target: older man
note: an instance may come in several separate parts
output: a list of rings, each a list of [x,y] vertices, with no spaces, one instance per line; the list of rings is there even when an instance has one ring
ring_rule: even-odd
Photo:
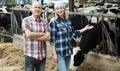
[[[47,42],[50,38],[50,36],[48,26],[48,22],[41,18],[40,15],[42,11],[42,7],[41,3],[40,3],[36,1],[37,2],[33,2],[31,9],[30,9],[32,13],[33,14],[23,19],[22,25],[23,29],[24,42],[25,46],[24,47],[25,61],[24,65],[25,67],[24,66],[25,69],[23,70],[28,71],[45,71],[46,55],[47,52],[46,47],[46,40]]]

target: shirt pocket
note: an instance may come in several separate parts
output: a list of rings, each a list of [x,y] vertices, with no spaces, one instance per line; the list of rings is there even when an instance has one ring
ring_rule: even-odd
[[[57,25],[58,31],[67,31],[67,29],[64,25],[60,24]]]

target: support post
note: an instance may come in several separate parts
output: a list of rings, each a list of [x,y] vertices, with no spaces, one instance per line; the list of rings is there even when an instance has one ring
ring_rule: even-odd
[[[73,13],[74,9],[74,0],[69,0],[69,11],[72,11]]]

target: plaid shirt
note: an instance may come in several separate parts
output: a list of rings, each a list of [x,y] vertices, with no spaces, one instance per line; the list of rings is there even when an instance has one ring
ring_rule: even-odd
[[[46,42],[44,41],[35,40],[25,37],[27,36],[23,33],[25,45],[24,50],[24,54],[28,56],[32,57],[38,60],[41,60],[46,57],[47,50],[46,49]],[[46,21],[42,19],[38,20],[40,21],[35,21],[35,18],[33,16],[29,16],[29,17],[24,18],[22,24],[22,26],[23,30],[28,29],[30,29],[30,31],[35,32],[47,32],[49,30],[47,25],[47,21]]]
[[[55,47],[57,54],[60,54],[62,56],[68,56],[72,54],[73,53],[72,48],[72,31],[71,22],[67,19],[62,19],[60,18],[56,20],[55,18],[52,18],[50,22],[50,31],[51,35],[50,44],[55,45]]]

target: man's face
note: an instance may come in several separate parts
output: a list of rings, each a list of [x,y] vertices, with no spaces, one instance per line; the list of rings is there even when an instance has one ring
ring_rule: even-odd
[[[31,10],[33,15],[35,16],[39,16],[41,14],[42,10],[42,5],[38,2],[34,2],[36,3],[33,3]]]

